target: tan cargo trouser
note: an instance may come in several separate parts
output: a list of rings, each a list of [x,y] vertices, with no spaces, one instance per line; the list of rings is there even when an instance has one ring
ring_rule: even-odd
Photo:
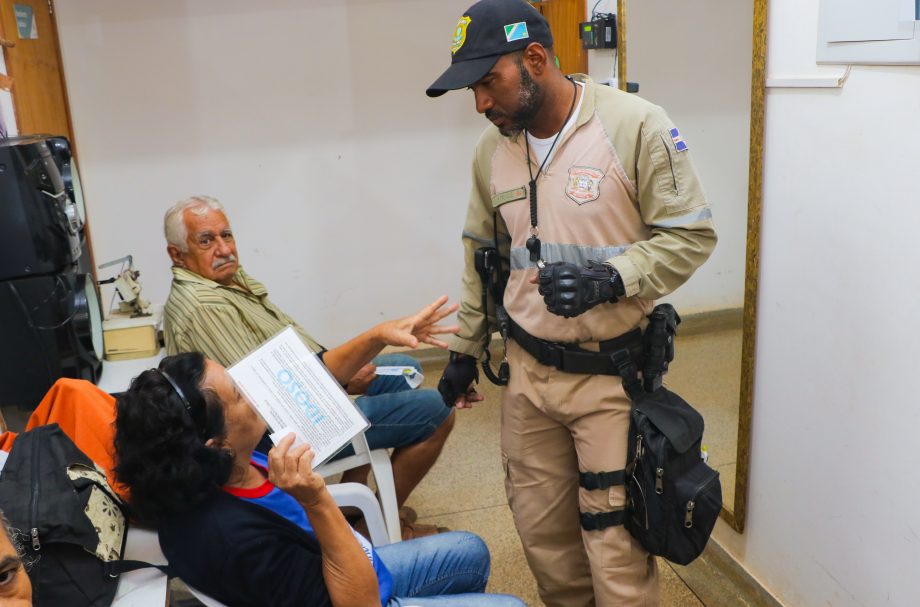
[[[530,567],[538,583],[540,596],[548,607],[608,607],[655,606],[659,604],[658,573],[655,559],[620,525],[597,531],[583,531],[580,524],[579,512],[603,512],[623,508],[626,494],[622,485],[591,491],[579,487],[579,471],[615,471],[625,468],[630,405],[618,377],[566,373],[539,363],[511,340],[507,347],[512,376],[503,396],[501,439],[506,491],[516,527]]]

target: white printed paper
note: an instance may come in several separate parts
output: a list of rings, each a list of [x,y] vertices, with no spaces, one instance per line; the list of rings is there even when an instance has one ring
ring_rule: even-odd
[[[242,393],[252,404],[268,426],[272,441],[276,444],[291,431],[296,435],[295,445],[307,441],[315,452],[314,467],[329,459],[369,425],[364,417],[316,355],[305,345],[292,327],[287,327],[227,370]]]
[[[375,368],[375,373],[379,375],[402,376],[412,390],[416,388],[424,381],[424,375],[411,366],[383,366]]]

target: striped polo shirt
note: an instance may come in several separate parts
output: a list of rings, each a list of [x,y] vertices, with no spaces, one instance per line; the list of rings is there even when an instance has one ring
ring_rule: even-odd
[[[169,296],[164,309],[164,334],[167,354],[172,355],[196,350],[225,366],[230,366],[287,326],[292,325],[308,346],[317,353],[323,349],[307,332],[269,300],[266,287],[251,277],[240,267],[235,274],[231,285],[222,285],[183,268],[172,267],[173,279]]]

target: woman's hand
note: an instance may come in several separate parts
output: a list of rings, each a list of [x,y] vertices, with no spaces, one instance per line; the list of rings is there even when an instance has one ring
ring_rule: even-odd
[[[445,294],[415,314],[404,318],[384,322],[376,326],[376,336],[384,345],[405,346],[416,348],[420,342],[446,349],[449,345],[433,336],[439,334],[456,333],[460,330],[458,326],[445,326],[437,324],[440,320],[453,313],[460,307],[456,304],[443,308],[449,298]]]
[[[323,576],[332,604],[337,607],[365,607],[380,604],[379,585],[372,563],[326,488],[323,478],[312,471],[313,451],[307,443],[292,447],[295,437],[292,432],[268,453],[269,480],[277,487],[292,496],[305,510],[322,551],[322,564]]]
[[[314,453],[310,445],[305,443],[292,448],[295,438],[294,434],[290,433],[277,445],[270,450],[268,454],[269,473],[268,477],[270,482],[293,497],[306,508],[318,503],[327,492],[324,479],[313,471],[312,464]]]

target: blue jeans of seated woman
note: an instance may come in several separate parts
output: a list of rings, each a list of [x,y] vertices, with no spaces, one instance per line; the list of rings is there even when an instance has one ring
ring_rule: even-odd
[[[484,542],[476,535],[466,532],[449,532],[421,538],[405,541],[376,548],[376,552],[391,574],[393,581],[392,597],[385,607],[527,607],[519,598],[508,595],[484,594],[490,571],[490,555]]]

